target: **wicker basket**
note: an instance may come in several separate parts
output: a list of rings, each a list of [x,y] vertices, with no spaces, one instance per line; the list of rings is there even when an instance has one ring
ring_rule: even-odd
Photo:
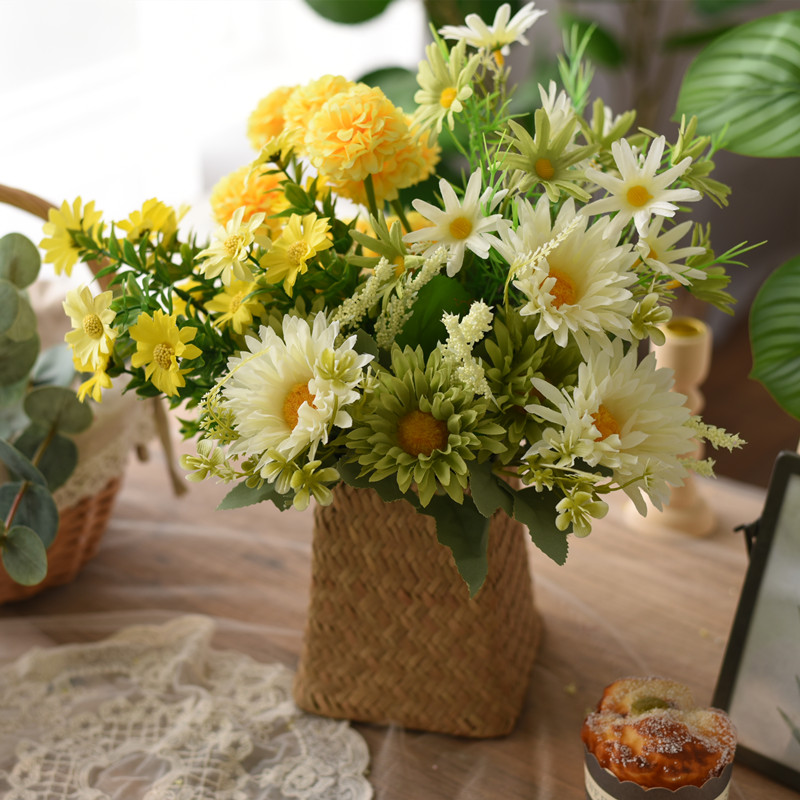
[[[397,723],[407,728],[471,737],[503,736],[512,730],[523,706],[540,633],[540,622],[534,606],[523,527],[500,512],[492,518],[489,541],[489,577],[475,598],[471,599],[448,550],[437,543],[432,519],[416,513],[406,501],[385,504],[374,491],[341,486],[336,489],[332,505],[315,509],[311,599],[303,649],[294,687],[295,702],[304,710],[330,717],[383,724]]]
[[[119,459],[115,459],[116,470],[109,471],[105,468],[101,473],[106,482],[99,491],[82,497],[63,508],[59,502],[60,521],[56,538],[48,550],[48,573],[44,581],[34,586],[22,586],[13,582],[4,571],[0,569],[0,604],[29,598],[47,588],[72,581],[85,563],[95,552],[106,527],[116,496],[121,484],[121,469]],[[14,206],[46,220],[52,204],[34,195],[15,188],[0,185],[0,202]],[[131,415],[130,404],[126,403],[115,412],[118,417]],[[68,481],[64,491],[58,490],[62,496],[74,496]]]

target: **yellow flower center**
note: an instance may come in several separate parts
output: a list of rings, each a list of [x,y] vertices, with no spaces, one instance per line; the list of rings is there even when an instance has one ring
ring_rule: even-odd
[[[468,238],[474,228],[470,219],[463,217],[457,217],[450,222],[449,231],[453,238],[461,240]]]
[[[628,189],[626,196],[629,203],[635,207],[642,207],[649,201],[653,199],[652,196],[643,185],[634,185]]]
[[[444,108],[449,109],[457,97],[457,90],[451,86],[443,90],[440,95],[440,105]]]
[[[597,411],[591,415],[595,426],[600,434],[596,441],[604,440],[614,434],[620,434],[621,430],[620,425],[605,405],[600,404]]]
[[[231,298],[230,307],[230,313],[235,314],[241,305],[246,293],[243,291],[238,293]]]
[[[153,354],[153,360],[158,367],[164,370],[170,370],[173,364],[173,359],[175,355],[175,351],[171,345],[167,343],[159,343],[154,347]]]
[[[577,297],[577,291],[573,280],[557,270],[550,269],[549,276],[556,279],[555,284],[550,288],[549,292],[553,297],[553,306],[559,308],[565,303],[571,305],[575,304]]]
[[[301,266],[306,260],[309,249],[308,245],[304,240],[300,240],[290,245],[286,251],[286,257],[290,265],[296,268]]]
[[[298,383],[290,389],[284,401],[283,408],[283,415],[284,419],[292,430],[297,426],[299,418],[299,409],[305,401],[310,406],[314,407],[315,396],[310,393],[307,383]]]
[[[243,236],[239,234],[234,234],[229,236],[225,239],[224,246],[230,257],[231,256],[235,256],[238,252],[243,242]]]
[[[548,180],[552,179],[555,173],[555,170],[550,160],[546,158],[540,158],[535,161],[534,168],[539,177],[544,180]]]
[[[97,314],[89,313],[83,319],[82,324],[84,332],[93,339],[98,339],[102,337],[104,330],[103,325]]]
[[[447,427],[444,421],[434,418],[430,413],[417,410],[413,410],[400,419],[397,429],[398,443],[405,452],[416,457],[420,455],[430,456],[434,450],[444,450],[448,442],[448,436]]]

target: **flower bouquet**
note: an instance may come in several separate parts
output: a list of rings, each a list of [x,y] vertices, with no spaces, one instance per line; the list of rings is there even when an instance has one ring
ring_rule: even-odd
[[[514,15],[503,5],[490,26],[475,15],[435,33],[419,67],[415,110],[405,114],[377,88],[332,75],[271,92],[255,108],[247,128],[258,157],[219,183],[210,197],[219,228],[208,243],[179,231],[180,212],[153,198],[121,222],[106,223],[93,204],[76,200],[52,214],[43,247],[58,269],[70,270],[77,259],[106,261],[112,289],[95,295],[81,288],[65,304],[76,329],[70,343],[88,375],[82,391],[98,400],[112,377],[126,374],[129,388],[145,396],[161,394],[197,413],[182,420],[184,434],[197,440],[197,453],[183,460],[191,481],[212,477],[236,484],[222,505],[230,507],[268,500],[281,508],[331,505],[337,493],[370,488],[384,501],[405,500],[418,514],[434,519],[436,532],[474,596],[488,577],[488,522],[497,512],[526,526],[535,545],[561,564],[566,559],[569,533],[584,537],[607,511],[610,492],[625,492],[644,514],[646,498],[658,508],[691,470],[707,474],[712,464],[684,457],[698,437],[733,447],[737,440],[693,418],[652,355],[638,359],[640,342],[660,339],[676,291],[681,288],[725,310],[730,303],[725,270],[747,247],[714,254],[708,229],[693,223],[684,206],[705,197],[724,205],[728,188],[712,179],[714,143],[685,121],[674,143],[648,130],[633,130],[634,111],[615,116],[600,98],[589,107],[591,68],[581,59],[588,38],[570,37],[559,65],[563,89],[540,87],[541,106],[519,115],[511,110],[514,90],[505,56],[542,14],[531,2]],[[443,144],[459,154],[462,179],[435,181]]]

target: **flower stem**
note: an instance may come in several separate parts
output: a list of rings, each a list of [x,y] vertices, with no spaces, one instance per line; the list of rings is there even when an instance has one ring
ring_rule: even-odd
[[[399,199],[392,200],[390,204],[397,215],[402,225],[406,232],[411,232],[412,228],[407,218],[402,204]]]
[[[372,175],[368,174],[364,181],[364,184],[367,197],[367,202],[370,214],[376,218],[379,218],[378,210],[374,190]]]

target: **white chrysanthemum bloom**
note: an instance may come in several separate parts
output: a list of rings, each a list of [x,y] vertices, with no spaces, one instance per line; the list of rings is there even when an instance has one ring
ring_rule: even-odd
[[[434,223],[433,226],[410,232],[403,237],[405,242],[419,247],[425,257],[433,255],[439,247],[444,246],[448,249],[447,275],[452,277],[461,270],[466,249],[470,250],[480,258],[487,258],[493,239],[489,234],[502,231],[506,225],[501,214],[489,214],[508,192],[503,190],[497,192],[490,186],[481,194],[481,171],[475,171],[469,178],[463,200],[459,200],[452,186],[443,178],[439,185],[444,204],[444,211],[420,199],[413,200],[412,206],[424,217]]]
[[[507,56],[509,52],[509,44],[516,42],[526,45],[530,44],[524,34],[538,19],[546,13],[544,10],[536,10],[534,2],[529,2],[518,11],[512,19],[510,6],[507,2],[498,7],[492,26],[487,25],[478,14],[470,14],[465,17],[466,26],[445,26],[438,31],[444,38],[461,40],[474,47]]]
[[[356,353],[354,336],[335,346],[340,324],[327,322],[324,312],[315,316],[312,327],[303,318],[284,316],[282,339],[269,327],[262,327],[258,337],[246,336],[247,351],[228,360],[230,378],[221,387],[224,408],[233,414],[235,429],[239,437],[230,447],[229,454],[257,458],[259,471],[274,459],[267,451],[272,450],[289,459],[307,450],[312,459],[319,444],[327,442],[331,427],[348,428],[353,422],[344,408],[359,398],[358,388],[363,378],[363,367],[372,359],[372,355]]]
[[[214,239],[210,247],[197,254],[198,270],[208,278],[221,277],[223,285],[229,285],[235,280],[253,282],[253,274],[247,263],[249,249],[255,240],[256,233],[265,219],[265,214],[261,212],[253,214],[246,223],[242,222],[246,207],[240,207],[234,213],[227,225],[219,227],[214,234]]]
[[[112,291],[105,291],[94,297],[87,286],[82,286],[67,291],[63,307],[73,326],[73,330],[65,334],[65,340],[71,347],[75,358],[95,371],[104,368],[118,333],[110,326],[116,315],[110,307],[113,297]]]
[[[547,113],[550,124],[550,139],[556,139],[564,128],[572,123],[576,116],[570,98],[564,90],[558,91],[555,81],[551,80],[547,91],[543,86],[539,84],[539,91],[541,102],[541,106]],[[580,129],[576,125],[575,134]]]
[[[649,227],[648,235],[640,238],[637,247],[647,265],[657,271],[667,275],[685,286],[694,280],[703,280],[707,274],[701,270],[689,267],[680,262],[692,256],[705,254],[705,247],[694,246],[672,249],[677,242],[684,236],[693,225],[692,221],[687,221],[673,227],[661,235],[660,233],[665,217],[659,216],[654,219]]]
[[[687,188],[675,189],[667,188],[691,166],[692,158],[687,156],[678,164],[657,175],[665,145],[665,136],[660,136],[652,141],[644,161],[640,164],[627,140],[620,139],[612,143],[612,154],[620,174],[618,178],[595,169],[586,169],[586,178],[609,192],[610,196],[590,203],[583,208],[582,213],[592,215],[617,211],[616,215],[607,230],[607,236],[617,236],[632,218],[640,237],[648,236],[648,226],[651,216],[672,217],[677,209],[676,202],[700,200],[702,195],[696,190]]]
[[[647,494],[655,507],[660,509],[669,498],[669,485],[681,485],[688,472],[680,459],[693,449],[691,419],[685,396],[671,390],[673,383],[673,370],[657,368],[654,354],[650,354],[638,363],[636,348],[632,347],[625,354],[621,340],[615,340],[609,349],[599,350],[579,366],[577,384],[572,390],[560,390],[543,379],[532,378],[533,385],[547,405],[534,403],[525,409],[558,427],[549,431],[548,444],[534,446],[528,454],[546,455],[541,448],[563,453],[555,443],[562,438],[560,431],[568,431],[574,441],[576,427],[581,426],[580,444],[572,442],[569,448],[591,467],[602,466],[612,470],[613,478],[631,498],[640,514],[646,514],[646,507],[640,492]]]
[[[638,256],[630,245],[617,245],[605,235],[609,219],[603,218],[587,229],[585,218],[577,217],[574,201],[570,198],[562,207],[551,228],[548,198],[542,195],[535,209],[525,201],[518,204],[519,225],[513,233],[501,233],[502,243],[495,246],[508,261],[515,252],[533,252],[572,223],[576,227],[544,258],[521,272],[512,284],[525,296],[526,301],[519,310],[522,315],[538,315],[539,321],[534,334],[537,340],[552,335],[559,346],[566,346],[570,332],[583,348],[590,339],[605,340],[610,333],[630,340],[630,316],[635,306],[630,287],[637,279],[632,268]]]

